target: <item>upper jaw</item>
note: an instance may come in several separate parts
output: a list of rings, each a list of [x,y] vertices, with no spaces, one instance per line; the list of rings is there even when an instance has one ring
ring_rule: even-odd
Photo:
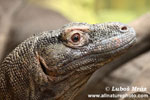
[[[120,32],[120,33],[117,34],[119,35],[113,36],[113,34],[112,32],[112,36],[109,37],[105,36],[107,37],[99,41],[96,41],[97,47],[94,47],[98,50],[96,51],[102,53],[112,51],[115,53],[115,49],[117,51],[118,48],[120,51],[126,49],[130,48],[134,43],[135,45],[136,39],[136,33],[133,28],[132,28],[128,26],[128,31],[127,31],[123,33]]]

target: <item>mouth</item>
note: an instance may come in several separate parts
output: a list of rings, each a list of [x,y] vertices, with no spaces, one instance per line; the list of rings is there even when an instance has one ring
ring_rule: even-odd
[[[113,60],[115,58],[120,55],[126,51],[135,44],[136,38],[136,37],[131,38],[131,37],[127,40],[122,40],[125,38],[122,36],[121,44],[115,46],[114,48],[110,46],[107,45],[110,44],[104,41],[102,42],[106,44],[104,45],[108,47],[104,49],[106,50],[99,49],[93,52],[91,52],[74,60],[71,60],[67,62],[67,63],[63,65],[64,66],[59,68],[62,68],[58,70],[62,73],[64,73],[70,71],[77,70],[75,71],[81,72],[85,71],[94,70]],[[114,41],[116,37],[114,37],[113,36],[112,41],[107,40],[110,42],[112,42],[114,38]],[[114,44],[116,44],[115,41]]]
[[[109,46],[108,47],[106,51],[106,49],[104,50],[100,50],[102,51],[98,53],[101,54],[113,54],[117,53],[121,51],[125,51],[129,49],[131,47],[136,43],[136,37],[131,38],[129,41],[123,43],[118,46],[117,45],[118,45],[116,42],[114,45],[116,44],[116,47],[115,45],[114,48]],[[107,45],[106,43],[105,45]]]
[[[111,52],[111,51],[115,53],[115,51],[117,51],[125,49],[129,47],[135,43],[136,39],[136,37],[134,33],[130,33],[132,34],[122,34],[117,36],[102,40],[98,45],[97,48],[97,53],[104,53]]]

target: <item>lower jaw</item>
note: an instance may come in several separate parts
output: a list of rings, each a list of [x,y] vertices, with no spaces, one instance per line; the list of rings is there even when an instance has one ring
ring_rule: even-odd
[[[100,63],[96,63],[94,64],[95,63],[88,64],[90,65],[85,65],[81,67],[78,68],[77,71],[78,72],[80,73],[85,71],[85,73],[88,73],[96,71],[96,69],[100,68],[100,67],[104,66],[104,65],[109,63],[120,56],[126,52],[127,52],[127,50],[131,48],[135,43],[135,38],[132,42],[131,40],[132,44],[133,45],[126,46],[129,44],[127,44],[124,46],[119,48],[114,51],[107,52],[103,54],[99,54],[100,56],[98,57],[107,57],[103,59],[106,59],[102,61],[102,60],[98,62]],[[81,70],[81,69],[85,69],[86,70]]]

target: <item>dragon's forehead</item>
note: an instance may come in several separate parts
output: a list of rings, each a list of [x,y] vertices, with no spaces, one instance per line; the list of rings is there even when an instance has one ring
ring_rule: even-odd
[[[133,32],[131,31],[135,32],[134,31],[132,28],[125,24],[118,22],[108,22],[110,23],[95,24],[79,23],[72,23],[68,24],[63,27],[64,32],[68,32],[68,33],[72,31],[77,30],[87,32],[90,34],[88,35],[92,35],[96,36],[95,35],[97,36],[98,34],[103,35],[103,34],[106,35],[105,33],[112,33],[112,34],[116,33],[114,34],[119,33],[117,34],[125,33],[130,31]]]

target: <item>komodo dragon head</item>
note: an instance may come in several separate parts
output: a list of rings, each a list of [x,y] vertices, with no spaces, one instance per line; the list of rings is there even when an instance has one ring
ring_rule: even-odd
[[[72,100],[84,85],[92,74],[92,73],[105,64],[106,64],[111,61],[115,58],[119,56],[130,47],[135,43],[136,38],[134,29],[124,24],[115,22],[117,23],[92,24],[80,23],[74,23],[68,24],[64,26],[60,29],[51,31],[49,32],[45,32],[43,35],[39,36],[39,40],[37,43],[38,45],[37,50],[42,68],[45,74],[49,79],[51,84],[51,86],[49,90],[51,92],[44,92],[43,97],[45,96],[61,100]]]

